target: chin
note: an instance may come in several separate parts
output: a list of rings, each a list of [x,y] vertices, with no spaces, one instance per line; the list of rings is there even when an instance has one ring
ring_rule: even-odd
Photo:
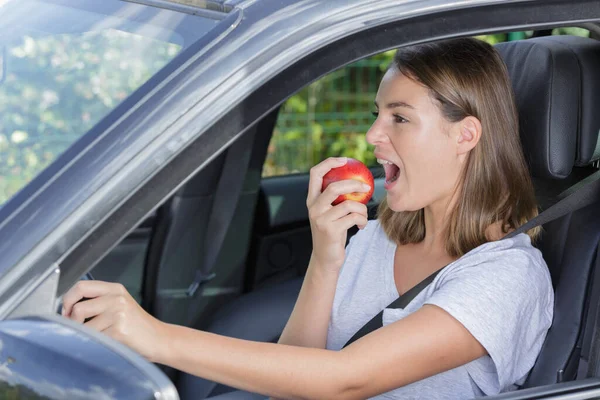
[[[390,209],[395,212],[412,212],[421,210],[425,206],[421,205],[411,204],[403,199],[393,198],[388,192],[387,197],[387,204]]]

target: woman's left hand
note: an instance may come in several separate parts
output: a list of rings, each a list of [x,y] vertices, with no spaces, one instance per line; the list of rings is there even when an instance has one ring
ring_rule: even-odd
[[[138,304],[121,284],[89,280],[91,281],[80,281],[69,290],[63,297],[63,306],[62,315],[82,324],[88,318],[93,318],[83,324],[104,333],[128,346],[153,362],[158,362],[160,351],[166,343],[165,324],[150,315]]]

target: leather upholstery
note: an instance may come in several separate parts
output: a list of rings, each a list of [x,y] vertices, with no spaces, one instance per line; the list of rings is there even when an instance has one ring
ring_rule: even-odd
[[[573,214],[547,224],[538,247],[542,252],[550,270],[555,287],[555,306],[553,323],[536,363],[525,386],[532,387],[556,382],[559,370],[564,370],[564,380],[574,379],[579,361],[579,349],[584,322],[586,301],[589,291],[588,283],[599,264],[596,255],[600,238],[600,203],[596,203]]]
[[[595,109],[600,103],[600,42],[588,38],[553,36],[506,43],[496,45],[507,65],[512,82],[519,112],[522,144],[534,178],[538,198],[555,186],[564,188],[562,181],[570,184],[589,173],[589,169],[580,168],[597,159],[597,144],[600,127],[600,114]],[[574,379],[577,371],[590,278],[596,267],[596,254],[600,240],[600,202],[545,225],[543,234],[536,246],[541,250],[548,265],[555,289],[555,311],[554,320],[541,352],[525,386],[532,387],[556,382],[558,371],[563,370],[564,379]]]
[[[598,158],[596,147],[598,140],[598,127],[600,123],[600,114],[595,108],[600,102],[600,76],[597,72],[600,61],[597,41],[588,38],[551,36],[519,41],[503,43],[495,45],[506,62],[512,82],[520,118],[522,144],[533,176],[544,178],[567,178],[572,170],[573,166],[583,166]]]

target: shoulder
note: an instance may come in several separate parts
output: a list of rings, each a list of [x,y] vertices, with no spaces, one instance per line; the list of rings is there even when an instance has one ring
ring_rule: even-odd
[[[493,380],[473,365],[467,367],[469,373],[486,394],[496,393],[521,379],[533,367],[553,318],[554,295],[549,272],[539,250],[534,247],[527,235],[523,234],[512,238],[487,243],[471,251],[450,265],[440,274],[430,296],[424,303],[440,307],[461,323],[486,350],[497,371]]]
[[[500,271],[529,270],[539,273],[547,272],[547,266],[540,251],[532,245],[531,241],[528,235],[524,234],[520,234],[512,238],[504,239],[486,243],[468,252],[450,265],[457,271],[481,268],[487,269],[496,266],[496,270]]]
[[[511,301],[521,301],[525,303],[542,302],[549,308],[553,302],[553,289],[549,271],[540,251],[532,245],[530,238],[524,233],[511,238],[487,243],[469,252],[446,268],[439,278],[438,287],[453,283],[463,282],[468,286],[473,287],[474,292],[483,292],[488,296],[505,296],[510,293]]]

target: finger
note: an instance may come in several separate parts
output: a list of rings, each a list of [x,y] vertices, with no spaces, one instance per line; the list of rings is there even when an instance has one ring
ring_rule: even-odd
[[[69,318],[80,323],[84,323],[87,318],[92,318],[106,312],[114,303],[114,296],[102,296],[84,301],[80,301],[73,305]]]
[[[359,223],[361,224],[356,224],[357,227],[361,230],[365,228],[367,224],[367,223]],[[368,222],[368,216],[367,218],[367,222]]]
[[[113,321],[113,316],[108,313],[103,313],[83,324],[88,327],[96,330],[100,332],[104,331],[112,325]]]
[[[321,217],[326,221],[334,222],[343,217],[349,214],[354,213],[362,215],[366,218],[368,215],[367,206],[359,202],[351,200],[346,200],[341,203],[333,207],[329,210],[324,213]]]
[[[361,214],[356,213],[352,213],[340,219],[335,222],[336,228],[342,230],[346,230],[350,229],[353,225],[360,226],[366,226],[367,222],[368,222],[367,217]]]
[[[322,212],[328,209],[336,198],[341,195],[358,192],[367,192],[370,190],[370,186],[358,180],[351,179],[349,180],[344,180],[335,182],[329,185],[316,200],[313,205],[316,209],[324,210]]]
[[[332,169],[345,165],[347,161],[347,157],[337,157],[335,158],[331,157],[314,166],[310,170],[310,176],[307,200],[307,205],[312,204],[321,193],[322,184],[323,180],[323,176]]]
[[[116,283],[105,282],[92,280],[93,281],[80,281],[71,288],[63,297],[63,305],[62,316],[70,316],[74,305],[83,298],[93,298],[105,295],[121,293],[125,291],[124,287],[120,284]]]

